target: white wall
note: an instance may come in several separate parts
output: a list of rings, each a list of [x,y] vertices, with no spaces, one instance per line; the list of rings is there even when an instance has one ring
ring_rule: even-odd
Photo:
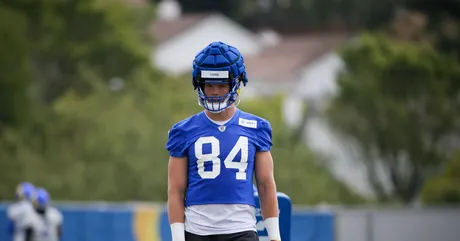
[[[176,36],[152,50],[152,61],[155,66],[170,74],[175,75],[184,73],[191,70],[192,66],[192,62],[196,54],[210,43],[214,41],[222,41],[239,49],[244,56],[248,56],[256,54],[260,52],[262,48],[258,41],[257,36],[223,16],[217,14],[212,15],[193,27]]]
[[[401,209],[379,210],[346,210],[337,212],[335,221],[336,231],[336,240],[339,241],[433,241],[456,241],[460,240],[460,231],[459,227],[460,219],[460,208],[443,208],[433,209]]]

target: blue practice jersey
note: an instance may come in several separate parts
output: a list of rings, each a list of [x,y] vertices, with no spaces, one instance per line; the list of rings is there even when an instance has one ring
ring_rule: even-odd
[[[238,109],[233,117],[224,126],[220,126],[208,119],[205,113],[201,112],[176,124],[169,132],[169,137],[166,147],[172,157],[188,157],[188,184],[186,193],[185,206],[208,204],[246,204],[255,206],[253,191],[254,160],[256,152],[269,151],[272,145],[272,130],[269,122],[261,118]]]

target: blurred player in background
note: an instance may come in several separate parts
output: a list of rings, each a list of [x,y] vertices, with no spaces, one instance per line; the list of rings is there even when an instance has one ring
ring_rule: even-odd
[[[258,240],[256,229],[255,204],[252,180],[255,173],[258,192],[260,197],[263,217],[271,240],[280,240],[276,187],[273,172],[273,162],[270,150],[272,145],[272,129],[268,121],[249,113],[244,112],[236,108],[239,101],[240,84],[246,85],[248,81],[243,57],[238,49],[221,42],[213,42],[197,54],[193,62],[193,86],[197,90],[199,103],[205,110],[174,125],[170,130],[166,147],[170,154],[168,173],[168,212],[173,241],[254,241]]]
[[[50,205],[50,197],[48,193],[45,189],[41,188],[37,188],[36,195],[32,202],[34,207],[26,216],[26,222],[27,226],[24,232],[25,233],[25,237],[24,241],[59,241],[62,236],[62,227],[63,218],[61,212],[56,209]]]
[[[35,188],[33,184],[28,182],[23,182],[18,185],[16,189],[15,196],[16,202],[9,206],[7,210],[8,226],[8,232],[12,238],[13,241],[23,241],[24,239],[25,216],[33,209],[31,201],[35,194]]]

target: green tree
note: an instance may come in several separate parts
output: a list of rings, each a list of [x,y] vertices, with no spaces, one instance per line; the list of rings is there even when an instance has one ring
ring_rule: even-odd
[[[345,47],[341,53],[347,67],[339,79],[339,94],[334,100],[329,111],[330,121],[339,131],[348,135],[361,151],[363,162],[367,168],[369,180],[380,200],[394,198],[407,205],[417,198],[426,179],[439,170],[453,152],[449,145],[459,117],[459,104],[456,98],[460,89],[460,64],[453,59],[439,53],[430,46],[414,43],[393,41],[385,36],[364,34],[359,40]],[[390,186],[390,191],[383,186],[379,173],[384,175]]]
[[[165,79],[157,75],[148,68],[136,72],[131,78],[127,79],[123,88],[114,90],[95,72],[85,69],[81,77],[91,86],[92,91],[83,96],[74,91],[70,91],[55,101],[51,109],[43,108],[41,117],[37,119],[35,125],[26,130],[9,130],[1,141],[0,149],[3,154],[0,158],[0,165],[6,173],[11,173],[11,176],[0,176],[0,182],[7,185],[0,195],[6,197],[13,192],[15,184],[23,180],[29,180],[50,190],[56,200],[166,200],[166,174],[168,155],[164,148],[167,138],[167,132],[174,122],[185,117],[197,105],[188,101],[194,98],[191,88],[186,91],[183,87],[180,95],[172,95],[170,92],[182,85],[178,79]],[[184,103],[188,103],[189,109],[184,113]]]
[[[0,176],[0,182],[5,183],[0,190],[0,197],[6,198],[13,192],[15,184],[22,180],[29,180],[49,189],[55,199],[64,200],[143,200],[166,201],[168,153],[165,149],[168,130],[174,123],[202,110],[195,102],[196,94],[189,81],[160,77],[148,70],[139,71],[128,80],[123,88],[116,91],[112,90],[93,72],[84,69],[84,79],[91,83],[93,92],[83,96],[72,90],[57,100],[52,109],[47,111],[35,128],[23,131],[9,130],[0,143],[0,152],[6,154],[0,157],[0,167],[7,173],[15,173],[10,176]],[[252,112],[270,120],[272,124],[274,144],[273,154],[276,165],[276,174],[279,190],[290,195],[295,203],[304,204],[316,204],[320,202],[339,203],[355,203],[362,200],[330,176],[329,172],[302,143],[294,141],[289,131],[283,124],[281,116],[282,97],[278,98],[242,102],[241,109]],[[150,80],[156,78],[155,82]]]
[[[375,28],[384,24],[388,23],[397,4],[402,4],[396,0],[385,1],[367,0],[345,0],[341,1],[331,0],[287,0],[285,1],[265,1],[272,3],[270,9],[263,11],[261,9],[245,16],[243,23],[252,27],[259,27],[256,25],[262,25],[274,28],[281,32],[302,32],[310,30],[322,30],[330,28],[335,29],[340,28],[342,29],[347,28],[352,29]]]
[[[179,3],[184,13],[201,13],[218,12],[223,14],[233,19],[238,20],[243,16],[244,16],[246,11],[245,6],[247,6],[249,1],[241,0],[222,0],[218,1],[210,0],[202,0],[198,1],[190,0],[178,0],[177,2]],[[161,0],[153,0],[153,2],[157,3],[161,2]],[[250,6],[254,4],[249,3]]]
[[[17,124],[27,119],[28,125],[17,128],[4,128],[0,134],[0,167],[4,175],[0,175],[0,198],[7,198],[19,181],[28,180],[50,187],[54,190],[68,190],[57,192],[58,197],[78,197],[85,199],[84,191],[91,187],[80,183],[93,182],[88,176],[79,176],[79,170],[95,170],[86,165],[81,155],[94,156],[82,147],[73,137],[84,138],[77,132],[86,133],[81,129],[88,123],[88,128],[95,125],[78,118],[67,120],[61,111],[55,110],[53,106],[62,106],[61,102],[68,101],[70,95],[75,100],[88,101],[85,96],[100,96],[101,91],[115,78],[122,79],[127,87],[132,79],[139,79],[139,72],[143,72],[142,78],[154,81],[163,78],[151,70],[149,62],[149,51],[151,47],[140,36],[152,19],[145,14],[152,11],[150,7],[136,8],[128,8],[120,1],[51,1],[3,0],[0,5],[0,11],[2,44],[0,60],[3,78],[0,76],[1,124]],[[32,93],[36,101],[27,106]],[[75,172],[62,172],[75,165]],[[90,133],[85,138],[96,138]],[[78,154],[79,148],[87,151]],[[103,193],[108,197],[114,193]],[[41,101],[46,101],[46,105],[41,105]],[[69,174],[62,177],[62,173]]]
[[[439,174],[428,180],[422,191],[422,201],[427,204],[456,204],[460,203],[460,152],[457,152],[452,161],[448,162],[443,172]]]
[[[27,21],[27,44],[31,52],[30,59],[33,69],[31,76],[33,85],[39,94],[38,99],[43,100],[50,103],[70,88],[76,88],[81,91],[87,91],[88,86],[78,78],[78,72],[81,65],[85,65],[98,72],[106,82],[115,77],[126,78],[138,67],[142,65],[148,65],[148,54],[150,46],[144,44],[138,34],[139,22],[129,21],[133,19],[133,11],[137,12],[140,17],[139,9],[127,8],[123,1],[94,1],[90,0],[70,1],[53,1],[39,0],[35,1],[17,0],[3,0],[3,4],[24,15]],[[143,11],[152,11],[148,6]],[[144,21],[145,28],[150,22]]]
[[[30,102],[28,97],[29,73],[29,52],[27,40],[27,22],[25,16],[19,12],[7,7],[0,3],[0,37],[2,40],[0,47],[0,78],[0,125],[11,125],[18,126],[26,121]],[[14,26],[11,22],[15,22]]]

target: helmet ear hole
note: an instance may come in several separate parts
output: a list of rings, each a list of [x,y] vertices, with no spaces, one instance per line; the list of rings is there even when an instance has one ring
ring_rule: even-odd
[[[192,77],[192,84],[195,90],[197,88],[196,79],[195,77]]]
[[[242,82],[245,87],[247,83],[247,77],[245,72],[243,73],[241,73],[240,76],[240,82]]]
[[[200,83],[201,85],[200,80],[201,80],[200,76],[196,76],[198,77],[193,77],[192,82],[193,82],[194,90],[196,90],[199,86],[200,88]]]

